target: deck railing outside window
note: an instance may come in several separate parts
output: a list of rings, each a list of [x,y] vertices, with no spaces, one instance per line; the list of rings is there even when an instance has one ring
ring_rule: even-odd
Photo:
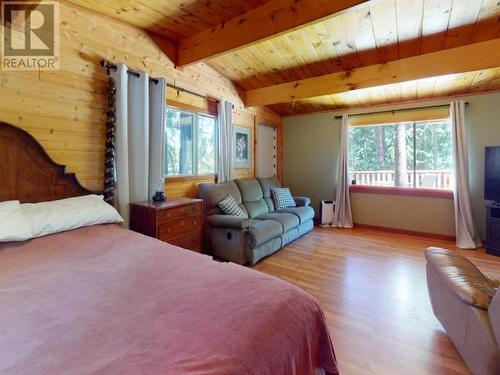
[[[419,170],[415,171],[406,171],[406,186],[402,186],[400,187],[417,188],[424,188],[446,190],[451,190],[451,177],[452,179],[451,170]],[[350,171],[350,180],[355,182],[358,185],[379,186],[392,187],[397,186],[395,183],[395,170],[381,170],[379,171]]]
[[[449,120],[412,121],[386,124],[364,125],[352,125],[349,130],[349,161],[350,179],[357,185],[414,189],[452,190],[452,166],[452,139],[451,126]]]

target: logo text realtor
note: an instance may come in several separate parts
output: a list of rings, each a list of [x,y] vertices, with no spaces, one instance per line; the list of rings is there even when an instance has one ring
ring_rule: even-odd
[[[2,70],[59,70],[59,3],[52,1],[31,2],[5,1],[2,4],[2,42]]]

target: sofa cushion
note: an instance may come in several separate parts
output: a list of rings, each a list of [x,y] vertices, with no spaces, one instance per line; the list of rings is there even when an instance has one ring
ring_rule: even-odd
[[[242,203],[242,198],[239,190],[234,181],[229,181],[231,182],[217,184],[211,183],[202,183],[198,185],[198,197],[204,200],[204,209],[206,215],[218,214],[222,213],[218,206],[218,203],[228,195],[232,196],[240,207],[246,212],[246,209]]]
[[[241,193],[243,203],[248,213],[250,218],[254,218],[262,214],[270,212],[267,204],[263,198],[263,193],[259,183],[254,177],[250,179],[240,179],[234,180]]]
[[[279,222],[272,220],[252,220],[252,227],[246,231],[247,237],[247,246],[252,249],[259,246],[264,243],[276,237],[280,237],[283,232],[282,226]]]
[[[299,219],[296,215],[288,213],[283,213],[274,212],[260,215],[255,219],[272,220],[276,221],[281,224],[283,228],[283,232],[287,232],[290,230],[299,226]]]
[[[242,199],[243,202],[258,201],[263,199],[263,192],[258,182],[254,177],[249,179],[236,179],[235,182],[241,193]]]
[[[248,218],[248,214],[242,209],[239,206],[235,200],[232,196],[228,194],[227,196],[218,203],[219,208],[221,209],[224,214],[228,215],[241,217],[246,218]]]
[[[273,200],[271,190],[272,187],[280,187],[282,186],[279,180],[275,177],[271,177],[267,178],[259,178],[257,179],[262,188],[263,194],[264,199],[269,208],[269,212],[271,212],[275,211],[274,201]]]
[[[314,210],[312,207],[308,206],[303,206],[299,207],[292,207],[279,210],[278,212],[289,213],[296,215],[299,219],[301,224],[302,223],[303,223],[314,218]]]
[[[250,218],[254,218],[262,214],[268,213],[269,211],[268,207],[265,201],[262,198],[262,200],[255,202],[244,202],[244,204],[248,213]]]

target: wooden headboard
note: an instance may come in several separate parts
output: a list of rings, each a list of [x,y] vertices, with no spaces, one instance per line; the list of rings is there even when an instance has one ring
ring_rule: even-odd
[[[65,172],[65,166],[54,162],[39,143],[27,132],[10,124],[0,121],[0,201],[13,200],[18,200],[24,203],[33,203],[60,199],[90,194],[100,194],[86,189],[80,185],[74,174]]]

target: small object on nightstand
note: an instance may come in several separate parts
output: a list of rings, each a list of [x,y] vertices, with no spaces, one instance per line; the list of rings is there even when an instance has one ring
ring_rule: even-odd
[[[165,201],[166,198],[164,192],[162,191],[157,191],[153,197],[152,196],[152,200],[156,202]]]
[[[177,198],[156,202],[150,201],[134,203],[130,204],[130,229],[172,244],[181,247],[198,252],[202,252],[203,216],[203,200],[199,199],[185,198]]]

